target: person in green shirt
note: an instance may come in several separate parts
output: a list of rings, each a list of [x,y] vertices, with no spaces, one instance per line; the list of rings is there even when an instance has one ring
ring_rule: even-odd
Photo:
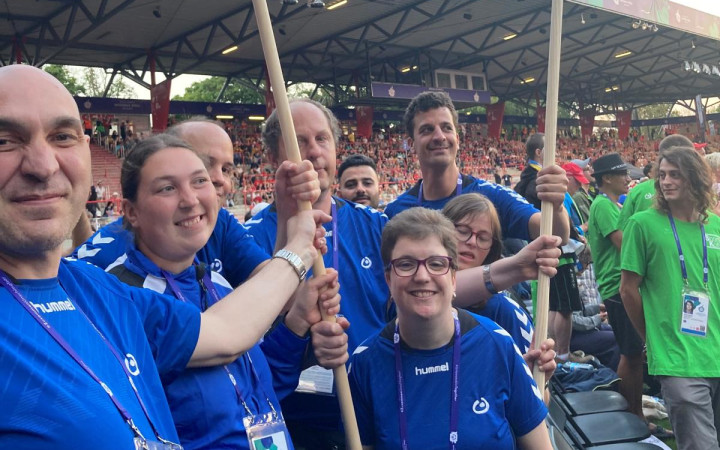
[[[595,274],[599,292],[605,306],[609,322],[613,329],[621,354],[617,372],[621,379],[619,390],[628,402],[628,410],[644,419],[642,408],[642,395],[643,373],[642,356],[643,344],[628,317],[620,297],[620,251],[623,240],[623,233],[617,225],[621,207],[618,203],[619,197],[627,192],[630,179],[628,172],[628,166],[617,153],[610,153],[599,158],[593,163],[594,175],[599,192],[591,206],[588,227],[588,239],[593,255]]]
[[[655,184],[654,177],[635,186],[629,193],[623,205],[618,224],[619,230],[624,230],[629,218],[636,213],[648,209],[652,206],[655,195]],[[686,147],[693,149],[693,143],[685,136],[678,134],[674,134],[664,138],[659,144],[658,148],[660,152],[675,146]],[[645,176],[651,176],[647,172]]]
[[[720,421],[720,358],[716,357],[720,344],[720,314],[716,302],[720,297],[720,218],[711,212],[715,200],[710,169],[702,157],[688,147],[674,147],[661,152],[658,163],[658,173],[655,185],[657,193],[655,207],[631,216],[625,229],[621,255],[621,294],[629,316],[638,332],[647,342],[649,374],[658,376],[679,449],[718,449],[718,432]],[[685,305],[692,302],[692,309]]]

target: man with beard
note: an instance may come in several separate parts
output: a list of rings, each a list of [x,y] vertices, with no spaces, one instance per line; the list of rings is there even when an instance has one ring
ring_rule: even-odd
[[[375,162],[367,156],[356,154],[350,156],[343,161],[338,170],[339,186],[337,190],[338,197],[357,203],[377,209],[379,204],[379,180]]]

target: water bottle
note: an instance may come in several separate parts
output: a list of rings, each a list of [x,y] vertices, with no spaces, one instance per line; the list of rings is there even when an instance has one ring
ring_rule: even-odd
[[[562,363],[562,367],[568,371],[583,370],[594,370],[594,366],[590,364],[584,363],[568,362]]]

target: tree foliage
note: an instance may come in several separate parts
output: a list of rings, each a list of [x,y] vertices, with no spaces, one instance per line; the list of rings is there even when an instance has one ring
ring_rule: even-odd
[[[216,102],[218,95],[221,91],[226,79],[222,77],[210,77],[204,80],[195,82],[188,86],[183,94],[174,96],[172,100],[178,100],[204,102]],[[233,103],[260,104],[264,103],[264,97],[256,90],[246,86],[233,79],[225,90],[220,102]]]
[[[668,112],[673,105],[666,103],[661,103],[659,104],[654,104],[642,106],[635,109],[636,114],[638,119],[642,120],[653,119],[663,119],[661,118],[680,116],[676,111],[671,111],[668,116]]]
[[[86,92],[84,87],[66,66],[49,64],[44,66],[44,71],[52,75],[61,82],[72,95],[85,96]]]
[[[75,68],[59,65],[48,64],[44,66],[44,70],[58,79],[68,90],[73,96],[103,97],[104,92],[111,75],[106,73],[104,69],[91,67]],[[132,98],[136,97],[135,91],[122,76],[116,75],[110,88],[107,96],[113,98]]]
[[[82,80],[87,96],[94,97],[102,97],[112,74],[107,73],[104,69],[98,68],[86,67],[81,69],[82,76]],[[114,98],[132,98],[136,96],[134,89],[128,84],[122,76],[116,75],[113,80],[113,82],[108,91],[107,97]]]
[[[322,86],[318,86],[313,83],[299,83],[287,87],[289,97],[294,99],[299,98],[310,98],[328,107],[332,106],[335,102],[331,93],[329,90],[330,87]],[[355,92],[353,88],[351,92]]]

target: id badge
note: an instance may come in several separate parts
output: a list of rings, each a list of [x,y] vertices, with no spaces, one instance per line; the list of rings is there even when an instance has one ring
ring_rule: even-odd
[[[333,389],[334,387],[334,378],[333,371],[329,369],[325,369],[319,366],[313,366],[302,371],[300,375],[298,386],[296,389],[297,392],[327,395],[331,396],[334,395]]]
[[[243,422],[249,442],[249,446],[250,450],[288,450],[292,448],[290,444],[291,440],[282,415],[278,416],[272,413],[269,413],[257,416],[248,416],[244,417]]]
[[[706,337],[707,333],[710,299],[708,292],[704,290],[692,289],[685,287],[682,293],[682,303],[681,326],[680,330],[682,333],[689,334],[701,337]]]
[[[142,437],[136,436],[134,439],[135,450],[183,450],[183,447],[181,445],[172,443],[167,443],[156,441],[150,441]]]

